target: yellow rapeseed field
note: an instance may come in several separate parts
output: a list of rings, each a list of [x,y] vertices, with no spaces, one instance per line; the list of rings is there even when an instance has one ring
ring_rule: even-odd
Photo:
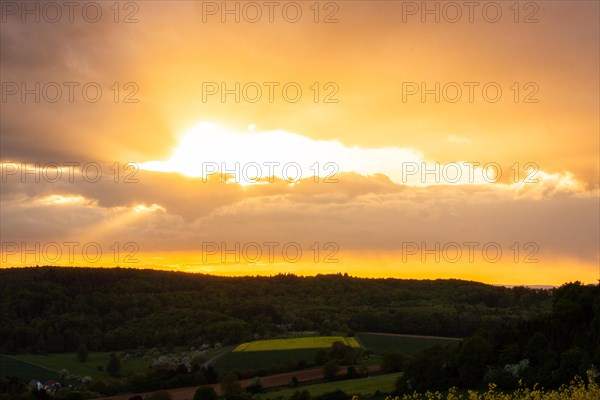
[[[317,337],[307,337],[280,339],[261,340],[243,343],[237,346],[232,352],[270,351],[275,350],[311,349],[320,348],[330,348],[334,342],[339,341],[355,348],[359,348],[361,347],[355,338],[351,337],[333,336],[319,336]]]

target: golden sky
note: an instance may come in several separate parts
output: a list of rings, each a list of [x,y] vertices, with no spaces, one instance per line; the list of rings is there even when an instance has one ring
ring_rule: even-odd
[[[2,266],[46,264],[148,267],[225,274],[323,273],[344,272],[360,276],[414,278],[462,278],[502,284],[558,284],[572,280],[595,282],[599,277],[600,255],[599,5],[598,1],[473,2],[347,1],[246,2],[158,1],[80,3],[71,11],[63,4],[3,2],[0,29],[0,69],[2,85],[0,129]]]

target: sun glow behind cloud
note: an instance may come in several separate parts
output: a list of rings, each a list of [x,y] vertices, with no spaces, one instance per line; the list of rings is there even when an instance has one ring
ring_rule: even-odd
[[[583,184],[577,181],[572,173],[566,172],[552,174],[532,168],[521,178],[527,180],[501,181],[502,167],[494,161],[485,163],[462,160],[446,163],[442,163],[427,159],[421,151],[412,148],[390,147],[376,148],[350,147],[337,140],[317,140],[283,130],[256,132],[256,124],[251,124],[247,131],[241,132],[230,130],[209,122],[201,122],[181,135],[178,145],[173,149],[171,157],[165,161],[151,161],[140,164],[140,168],[148,171],[173,172],[187,176],[205,179],[212,175],[220,174],[228,183],[237,183],[244,186],[270,182],[275,178],[295,183],[306,178],[324,179],[336,183],[336,173],[353,172],[366,176],[382,174],[390,178],[394,183],[412,186],[449,185],[484,185],[495,184],[507,190],[524,191],[532,186],[540,188],[549,184],[557,191],[577,191],[583,189]]]
[[[141,164],[141,168],[152,171],[175,172],[192,177],[207,177],[212,174],[220,172],[232,175],[235,182],[244,185],[255,184],[261,179],[277,178],[292,181],[311,177],[332,178],[337,172],[354,172],[364,175],[384,174],[397,183],[416,185],[436,184],[434,176],[431,182],[423,181],[420,171],[426,164],[430,170],[436,166],[425,161],[422,153],[415,149],[394,147],[367,149],[357,146],[349,147],[338,141],[315,140],[301,135],[283,130],[256,132],[252,128],[247,132],[234,132],[208,122],[201,122],[182,135],[178,146],[174,149],[171,158],[165,161],[152,161]],[[487,182],[477,167],[462,165],[460,171],[454,171],[454,176],[460,175],[461,178],[452,183],[460,184],[470,183],[483,184]]]

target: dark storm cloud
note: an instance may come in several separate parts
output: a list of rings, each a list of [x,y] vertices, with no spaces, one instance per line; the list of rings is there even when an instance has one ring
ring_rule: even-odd
[[[558,193],[541,197],[532,192],[516,198],[513,192],[494,186],[452,186],[408,187],[395,184],[383,175],[368,177],[355,174],[340,174],[337,184],[314,183],[310,178],[295,186],[279,183],[244,188],[235,184],[223,184],[218,176],[205,182],[198,178],[189,178],[176,174],[141,171],[136,176],[138,183],[114,183],[111,174],[106,174],[100,182],[92,183],[79,178],[74,184],[64,181],[56,183],[22,183],[9,176],[2,192],[2,229],[5,240],[29,236],[52,238],[56,231],[74,234],[134,207],[139,204],[160,206],[160,210],[147,214],[143,220],[130,224],[119,225],[110,238],[133,238],[155,250],[196,250],[201,240],[259,242],[271,240],[309,242],[334,240],[347,250],[366,251],[398,250],[403,242],[497,242],[507,247],[512,243],[536,242],[543,254],[598,262],[599,218],[597,197],[579,193]],[[50,195],[83,196],[86,202],[73,205],[43,203]]]

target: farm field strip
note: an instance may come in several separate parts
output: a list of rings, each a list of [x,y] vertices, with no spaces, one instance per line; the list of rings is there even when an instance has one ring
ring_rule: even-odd
[[[427,348],[437,345],[455,345],[462,339],[456,338],[446,338],[426,336],[410,335],[403,335],[380,333],[357,333],[357,338],[364,347],[372,351],[376,354],[382,354],[387,351],[392,350],[400,351],[404,355],[409,356]]]
[[[294,388],[289,388],[268,392],[260,396],[264,400],[281,396],[288,399],[295,391],[307,390],[313,396],[317,396],[325,393],[332,392],[339,389],[351,395],[358,394],[371,394],[377,391],[384,392],[391,392],[394,388],[395,383],[397,379],[403,373],[394,373],[392,374],[378,375],[371,377],[359,378],[348,380],[344,380],[301,386]]]
[[[315,337],[304,337],[280,339],[260,340],[243,343],[234,348],[233,352],[275,351],[278,350],[287,350],[325,348],[330,348],[334,342],[339,341],[355,348],[359,348],[361,347],[357,340],[353,337],[331,336],[319,336]]]
[[[291,349],[293,350],[263,351],[258,351],[250,352],[246,351],[230,352],[219,358],[212,364],[219,373],[237,369],[243,370],[248,369],[267,369],[271,367],[281,366],[289,362],[288,366],[295,368],[296,364],[300,361],[311,362],[315,359],[316,354],[320,349]]]
[[[0,355],[0,376],[15,376],[27,380],[34,378],[40,380],[59,380],[59,374],[53,370],[40,365],[15,358],[10,356]]]

